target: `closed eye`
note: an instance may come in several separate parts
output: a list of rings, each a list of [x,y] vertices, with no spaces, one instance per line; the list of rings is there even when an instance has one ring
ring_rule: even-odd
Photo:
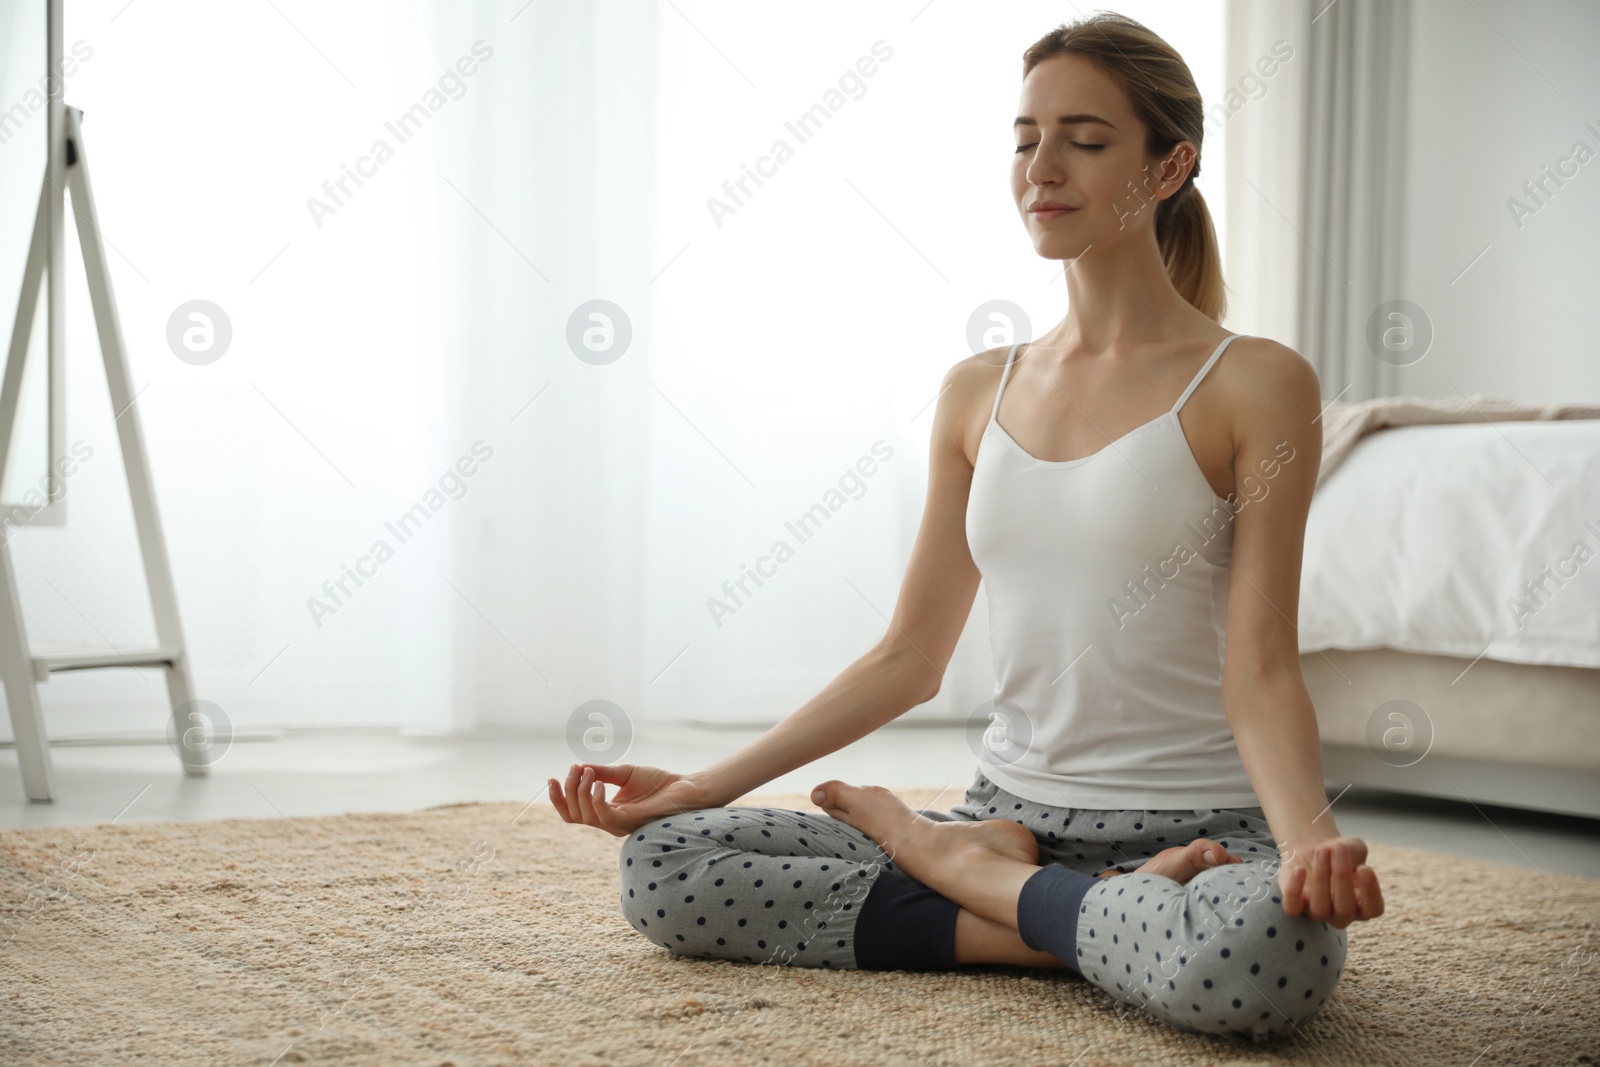
[[[1102,144],[1089,144],[1085,143],[1069,142],[1071,145],[1090,151],[1097,151],[1102,150],[1107,146]],[[1035,146],[1035,144],[1026,144],[1017,147],[1016,154],[1019,154],[1025,150]]]

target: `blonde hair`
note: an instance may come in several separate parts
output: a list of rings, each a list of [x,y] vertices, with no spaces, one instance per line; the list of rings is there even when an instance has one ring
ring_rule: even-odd
[[[1202,99],[1188,65],[1168,43],[1139,22],[1115,12],[1098,11],[1048,32],[1023,53],[1023,77],[1044,60],[1064,53],[1090,59],[1125,92],[1134,112],[1147,127],[1146,152],[1161,157],[1184,139],[1196,146],[1196,162],[1179,191],[1158,204],[1154,231],[1170,280],[1181,295],[1200,311],[1219,323],[1227,307],[1219,248],[1210,213],[1194,182],[1201,171],[1201,154],[1204,132]]]

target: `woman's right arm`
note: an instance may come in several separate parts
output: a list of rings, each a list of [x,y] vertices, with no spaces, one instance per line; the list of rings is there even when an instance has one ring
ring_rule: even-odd
[[[888,630],[879,641],[810,700],[744,748],[708,768],[685,776],[700,807],[720,807],[784,774],[851,744],[937,694],[982,578],[969,552],[965,529],[967,503],[973,469],[964,443],[972,430],[974,405],[994,383],[993,367],[977,355],[952,367],[942,381],[931,432],[928,488],[920,526]],[[618,821],[602,797],[594,802],[574,767],[569,774],[566,797],[552,784],[552,801],[565,800],[573,820],[600,826]],[[616,780],[602,769],[601,780]]]

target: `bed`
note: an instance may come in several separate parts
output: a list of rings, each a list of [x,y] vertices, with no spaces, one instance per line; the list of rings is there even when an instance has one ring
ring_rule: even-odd
[[[1324,437],[1337,451],[1331,470],[1327,459],[1308,515],[1300,610],[1300,657],[1324,742],[1324,771],[1330,785],[1350,784],[1600,818],[1600,421],[1590,408],[1505,421],[1423,419],[1424,425],[1368,426],[1352,441],[1347,433],[1357,404],[1340,407],[1338,426]]]

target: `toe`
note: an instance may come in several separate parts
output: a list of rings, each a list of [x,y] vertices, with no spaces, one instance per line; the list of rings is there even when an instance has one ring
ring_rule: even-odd
[[[829,813],[846,810],[850,795],[854,787],[834,778],[819,784],[812,793],[812,801]]]

